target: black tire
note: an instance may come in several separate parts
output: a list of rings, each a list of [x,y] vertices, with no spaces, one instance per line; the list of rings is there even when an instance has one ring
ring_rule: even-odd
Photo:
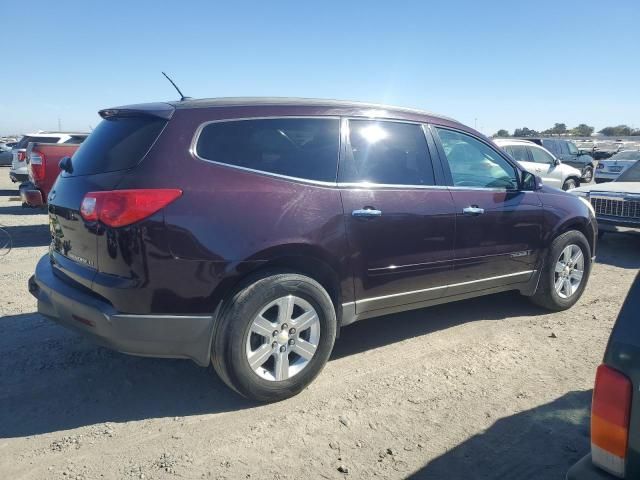
[[[590,183],[593,179],[594,170],[592,166],[589,166],[585,168],[585,169],[582,176],[582,180],[586,183]]]
[[[579,182],[574,178],[568,178],[564,183],[562,187],[563,190],[566,191],[571,190],[578,187],[579,186]]]
[[[316,281],[308,277],[293,273],[267,272],[246,282],[231,297],[216,327],[212,344],[212,361],[214,368],[222,380],[230,387],[245,397],[262,402],[273,402],[282,400],[296,395],[312,382],[326,364],[332,351],[336,334],[337,323],[334,305],[326,290]],[[250,366],[246,351],[247,339],[254,319],[266,305],[275,300],[289,295],[294,295],[309,303],[317,313],[320,327],[320,336],[317,348],[308,363],[300,372],[285,380],[277,381],[262,378]]]
[[[554,311],[560,311],[565,310],[573,306],[580,298],[583,293],[588,281],[591,269],[591,250],[588,242],[585,236],[579,231],[572,230],[558,236],[552,243],[544,260],[544,266],[539,280],[537,289],[534,295],[530,297],[532,302],[544,308]],[[557,261],[565,247],[572,244],[577,246],[581,249],[584,260],[584,271],[581,283],[576,291],[572,295],[567,298],[562,298],[555,289],[555,268]]]

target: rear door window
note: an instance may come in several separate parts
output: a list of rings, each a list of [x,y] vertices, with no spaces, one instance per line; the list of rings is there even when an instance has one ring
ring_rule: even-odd
[[[346,183],[367,183],[414,186],[427,185],[434,185],[434,175],[424,133],[420,125],[395,122],[363,120],[349,120],[349,148],[340,169],[340,181]]]
[[[548,165],[554,162],[554,160],[552,156],[541,148],[532,147],[530,148],[534,163],[546,164]]]
[[[556,155],[558,155],[562,152],[560,152],[558,147],[557,146],[557,142],[554,140],[547,139],[543,139],[542,142],[542,146]]]
[[[558,142],[560,149],[560,153],[566,155],[570,154],[570,151],[568,147],[568,142],[564,141],[558,141]]]
[[[147,116],[130,116],[126,117],[108,117],[102,121],[80,146],[73,156],[72,161],[73,171],[71,176],[88,175],[128,169],[138,164],[146,154],[156,140],[166,123],[163,119]],[[65,171],[64,176],[70,176]]]
[[[200,158],[238,167],[286,176],[317,181],[335,182],[336,178],[340,137],[340,123],[338,119],[324,118],[276,118],[208,123],[202,130],[197,140],[196,153]]]
[[[514,159],[518,161],[525,162],[530,162],[531,160],[529,156],[528,149],[523,145],[512,145],[509,147],[511,150],[511,154]]]

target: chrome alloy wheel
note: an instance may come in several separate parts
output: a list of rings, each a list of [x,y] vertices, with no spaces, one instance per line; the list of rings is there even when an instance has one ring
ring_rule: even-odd
[[[314,356],[319,344],[320,336],[320,321],[317,313],[310,303],[300,297],[289,295],[275,300],[266,305],[254,319],[247,336],[246,345],[246,356],[252,370],[262,378],[272,381],[280,381],[289,379],[302,371]]]
[[[569,298],[577,291],[581,284],[584,273],[584,257],[581,249],[578,245],[572,244],[564,248],[559,257],[556,263],[554,276],[555,288],[558,295],[562,298]]]

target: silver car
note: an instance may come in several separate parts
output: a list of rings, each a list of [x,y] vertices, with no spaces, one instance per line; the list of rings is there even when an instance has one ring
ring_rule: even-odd
[[[640,150],[626,150],[617,153],[608,159],[600,160],[595,175],[595,179],[596,183],[601,183],[613,181],[622,173],[637,162],[640,158]]]

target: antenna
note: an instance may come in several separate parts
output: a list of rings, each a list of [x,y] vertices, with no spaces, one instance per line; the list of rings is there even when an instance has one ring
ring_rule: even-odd
[[[177,91],[180,95],[181,97],[180,101],[183,101],[187,99],[189,99],[192,97],[187,97],[183,95],[183,94],[175,83],[165,72],[161,72],[173,86]]]

